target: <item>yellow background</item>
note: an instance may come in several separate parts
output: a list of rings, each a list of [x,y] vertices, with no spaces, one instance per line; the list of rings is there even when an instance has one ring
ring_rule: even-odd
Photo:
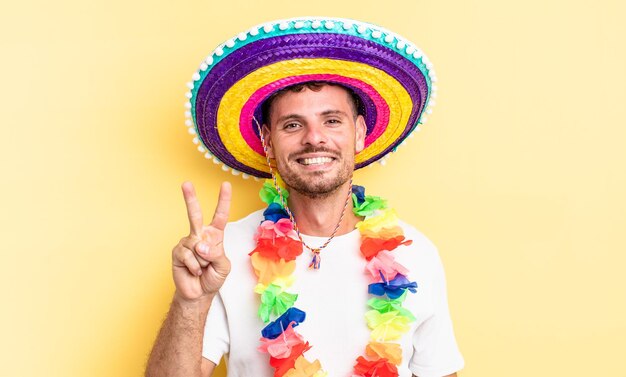
[[[206,212],[212,211],[219,182],[226,179],[234,182],[233,220],[261,206],[255,196],[260,184],[226,174],[195,151],[182,117],[186,81],[215,45],[258,22],[300,15],[329,15],[360,19],[386,26],[420,45],[434,62],[440,80],[438,104],[426,127],[382,167],[377,165],[358,174],[357,182],[390,199],[403,217],[420,229],[438,245],[447,271],[451,309],[458,341],[467,362],[463,377],[520,376],[626,376],[623,364],[626,335],[626,255],[626,151],[626,50],[623,2],[615,0],[585,1],[576,0],[358,1],[319,0],[315,1],[87,1],[9,1],[0,6],[1,216],[0,376],[141,376],[148,353],[174,291],[170,273],[170,249],[188,230],[179,184],[185,179],[195,182]]]

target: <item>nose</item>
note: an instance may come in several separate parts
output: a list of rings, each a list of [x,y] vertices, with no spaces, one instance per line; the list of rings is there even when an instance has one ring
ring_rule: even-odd
[[[309,123],[305,128],[305,130],[302,141],[303,145],[309,144],[310,145],[318,145],[327,143],[327,138],[326,131],[323,125],[313,124]]]

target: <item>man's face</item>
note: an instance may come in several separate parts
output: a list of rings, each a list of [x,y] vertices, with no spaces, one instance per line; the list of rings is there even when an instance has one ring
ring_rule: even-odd
[[[348,92],[340,86],[323,85],[318,92],[305,88],[299,92],[286,91],[273,101],[271,109],[271,125],[268,138],[268,130],[264,128],[268,142],[269,157],[276,159],[277,168],[282,178],[290,188],[310,197],[324,197],[333,192],[349,180],[354,170],[354,156],[364,148],[366,127],[363,117],[359,115],[355,120]]]

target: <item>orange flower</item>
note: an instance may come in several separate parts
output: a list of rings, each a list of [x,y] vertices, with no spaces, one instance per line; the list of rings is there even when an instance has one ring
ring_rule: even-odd
[[[395,343],[390,343],[370,342],[366,348],[366,355],[373,359],[382,358],[386,359],[390,362],[396,365],[400,365],[402,358],[402,350],[399,344]]]
[[[283,377],[313,377],[321,375],[321,364],[318,359],[311,363],[304,356],[300,356],[295,362],[294,368],[288,371]]]
[[[391,251],[401,245],[410,245],[412,242],[412,240],[406,240],[405,242],[405,237],[401,235],[387,239],[366,237],[362,238],[362,242],[360,248],[361,252],[368,261],[378,254],[380,251],[385,250]]]
[[[283,259],[276,261],[264,257],[258,253],[254,253],[251,257],[252,265],[259,282],[264,285],[268,285],[275,279],[280,277],[285,278],[289,277],[294,271],[296,266],[295,261],[290,261],[288,262]]]

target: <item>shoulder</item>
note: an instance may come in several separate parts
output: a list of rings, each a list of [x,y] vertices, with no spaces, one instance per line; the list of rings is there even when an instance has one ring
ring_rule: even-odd
[[[257,210],[242,218],[238,220],[233,222],[229,222],[226,226],[225,231],[225,236],[228,237],[237,234],[240,236],[245,233],[246,234],[254,235],[258,227],[263,220],[263,210]]]
[[[442,274],[442,263],[438,249],[434,243],[422,232],[406,222],[399,221],[399,224],[403,230],[405,239],[411,241],[411,245],[404,247],[399,257],[401,260],[430,275],[436,276]]]
[[[399,225],[403,230],[405,239],[412,241],[412,246],[416,247],[420,252],[428,255],[431,257],[438,255],[438,250],[434,243],[424,234],[413,226],[399,219]]]
[[[228,277],[220,290],[223,299],[226,306],[228,306],[229,299],[239,297],[246,292],[252,292],[255,284],[254,275],[250,270],[250,261],[249,254],[255,247],[254,235],[259,225],[263,219],[263,209],[252,213],[241,219],[227,224],[224,233],[224,247],[225,253],[231,262],[231,270]]]
[[[224,231],[224,247],[227,255],[230,259],[234,258],[236,262],[240,257],[245,258],[250,251],[255,248],[254,236],[260,223],[263,221],[263,210],[258,210],[237,221],[231,222],[228,223]]]

